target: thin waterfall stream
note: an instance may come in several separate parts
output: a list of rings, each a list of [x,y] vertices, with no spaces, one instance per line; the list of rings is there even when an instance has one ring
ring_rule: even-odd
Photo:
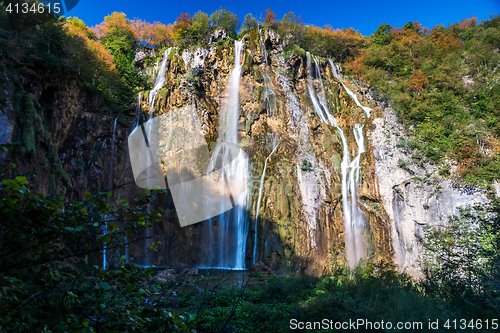
[[[360,175],[360,155],[365,151],[363,133],[361,124],[356,124],[353,130],[357,146],[357,155],[351,163],[348,143],[343,131],[330,111],[327,105],[326,96],[319,66],[316,59],[314,59],[316,76],[319,80],[321,91],[321,95],[317,94],[313,86],[311,57],[309,52],[307,52],[308,78],[308,88],[313,107],[323,123],[330,123],[338,132],[341,138],[343,150],[343,157],[341,162],[342,198],[345,231],[346,253],[347,261],[350,267],[355,267],[360,259],[366,258],[366,250],[363,238],[363,230],[365,217],[358,205],[357,196],[357,188],[359,187]],[[358,106],[362,107],[368,118],[370,115],[370,108],[361,106],[355,94],[346,87],[340,79],[337,73],[335,66],[331,60],[329,60],[332,67],[332,71],[335,78],[339,79],[347,93],[353,98]]]
[[[268,161],[272,154],[275,152],[279,145],[279,143],[275,145],[275,146],[271,152],[267,157],[264,164],[262,175],[260,180],[259,193],[257,204],[257,209],[254,226],[254,238],[253,259],[253,264],[257,263],[256,262],[257,246],[257,230],[260,207],[263,191],[263,185]],[[273,144],[274,146],[274,141]]]

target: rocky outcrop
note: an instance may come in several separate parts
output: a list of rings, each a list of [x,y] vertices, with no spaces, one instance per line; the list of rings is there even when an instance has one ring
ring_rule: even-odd
[[[391,226],[391,241],[393,245],[395,262],[403,270],[415,276],[419,274],[419,262],[421,251],[420,239],[424,236],[423,227],[428,226],[442,226],[447,224],[449,216],[458,214],[459,207],[489,202],[486,191],[475,188],[459,186],[448,179],[444,179],[438,175],[438,166],[426,163],[420,166],[409,162],[411,153],[398,147],[398,143],[407,140],[402,127],[390,108],[383,108],[381,116],[373,121],[373,126],[370,134],[375,160],[375,172],[378,184],[378,193],[387,213]]]

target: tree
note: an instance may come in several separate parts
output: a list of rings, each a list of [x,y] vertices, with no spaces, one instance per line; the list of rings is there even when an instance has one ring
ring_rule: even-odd
[[[210,19],[212,27],[221,27],[227,32],[230,37],[235,38],[237,34],[237,29],[239,26],[239,21],[236,14],[233,13],[222,7],[211,14]]]
[[[424,283],[427,288],[427,292],[431,294],[437,294],[445,299],[483,305],[500,314],[500,220],[499,215],[500,207],[497,199],[491,205],[462,208],[459,215],[450,217],[447,225],[442,227],[426,227],[423,241],[424,251],[424,273],[428,282]]]
[[[245,31],[251,30],[254,29],[258,27],[258,23],[256,18],[250,13],[249,13],[245,16],[244,21],[244,22],[242,25],[242,30]]]
[[[193,19],[192,28],[192,32],[196,40],[200,42],[206,39],[210,26],[210,22],[209,18],[207,14],[201,11],[199,11],[194,15]]]
[[[293,12],[290,11],[284,15],[280,22],[279,30],[284,37],[291,37],[296,39],[300,39],[303,33],[303,24],[302,20],[300,16],[296,16]]]
[[[385,45],[389,44],[394,36],[390,34],[393,27],[388,24],[381,24],[377,29],[375,33],[373,33],[371,37],[372,37],[373,43],[380,45]]]
[[[125,101],[130,101],[135,97],[137,88],[142,88],[146,83],[146,78],[138,73],[133,66],[133,62],[135,55],[135,48],[138,43],[133,26],[124,13],[120,13],[114,12],[112,15],[105,17],[105,21],[93,28],[96,34],[104,45],[111,53],[118,72],[122,78],[124,91],[122,93],[125,97]]]
[[[191,28],[192,20],[191,16],[187,13],[181,13],[179,17],[175,21],[172,33],[172,36],[176,45],[180,47],[185,47],[192,44],[193,40]]]
[[[131,21],[132,29],[135,37],[138,43],[147,45],[151,47],[164,47],[173,44],[172,32],[173,26],[170,24],[166,25],[159,22],[148,23],[148,22],[141,20],[137,19]]]
[[[274,26],[276,21],[276,16],[273,11],[269,8],[268,7],[265,11],[266,14],[265,17],[264,21],[266,25],[270,26]]]
[[[144,213],[142,208],[155,197],[146,190],[140,193],[134,206],[122,201],[119,205],[107,204],[107,198],[112,193],[86,194],[89,198],[82,202],[65,203],[65,196],[34,193],[30,190],[27,178],[13,174],[14,169],[0,166],[0,328],[1,332],[127,332],[131,331],[152,332],[169,332],[190,331],[198,321],[197,316],[181,316],[156,305],[155,291],[148,282],[153,270],[141,268],[134,264],[125,263],[126,256],[118,256],[111,269],[105,270],[97,266],[101,261],[103,251],[124,253],[125,239],[140,238],[139,234],[160,220],[160,209]],[[1,145],[0,152],[7,146]]]

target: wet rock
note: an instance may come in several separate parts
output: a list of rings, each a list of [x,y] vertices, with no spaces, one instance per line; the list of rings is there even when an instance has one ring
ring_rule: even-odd
[[[190,268],[186,268],[178,275],[181,276],[197,276],[198,274],[198,269]]]
[[[212,33],[209,37],[209,44],[213,44],[219,41],[227,39],[229,37],[227,33],[224,29],[218,29]]]
[[[264,274],[272,274],[272,270],[268,267],[262,262],[260,262],[253,265],[250,270],[253,272]]]

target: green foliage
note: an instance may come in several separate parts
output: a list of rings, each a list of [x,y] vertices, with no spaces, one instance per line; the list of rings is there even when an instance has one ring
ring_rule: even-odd
[[[311,162],[305,159],[303,159],[302,162],[301,166],[301,170],[306,172],[311,170],[312,166]]]
[[[492,205],[461,208],[459,215],[450,217],[448,224],[443,227],[426,227],[423,245],[425,251],[423,266],[426,279],[424,285],[428,293],[452,301],[477,305],[490,309],[496,313],[500,312],[500,232],[499,205],[495,200]]]
[[[440,163],[446,158],[458,161],[457,171],[451,176],[467,183],[482,185],[498,178],[500,169],[500,144],[496,138],[500,133],[498,120],[500,105],[500,85],[497,65],[500,60],[500,54],[494,50],[499,46],[500,29],[497,25],[498,17],[493,16],[490,20],[477,24],[477,19],[473,17],[447,27],[437,26],[431,29],[424,28],[417,22],[411,22],[400,28],[394,28],[386,24],[381,25],[371,37],[361,53],[345,66],[351,73],[363,78],[373,87],[385,94],[392,100],[399,117],[406,126],[413,141],[417,144],[412,152],[420,156],[420,164],[425,162]]]
[[[237,30],[239,27],[239,21],[236,15],[226,9],[222,7],[212,13],[210,17],[211,27],[220,27],[224,29],[230,37],[235,38],[237,35]]]
[[[135,88],[144,87],[146,82],[146,78],[141,76],[135,69],[133,65],[135,54],[136,41],[133,32],[128,28],[120,26],[113,26],[101,39],[106,48],[111,52],[114,62],[124,84],[124,90],[123,92],[126,96],[128,101],[133,99],[136,95]]]
[[[254,29],[255,29],[258,27],[258,23],[256,18],[250,13],[249,13],[245,16],[244,21],[241,27],[242,31],[248,31]]]
[[[158,222],[160,218],[159,209],[144,214],[141,209],[154,198],[147,190],[138,196],[135,205],[130,205],[123,201],[118,205],[109,205],[107,200],[111,193],[86,194],[89,198],[83,202],[65,203],[65,196],[37,194],[31,191],[26,177],[13,175],[12,168],[1,167],[0,195],[0,331],[5,332],[107,332],[130,331],[165,332],[190,332],[198,321],[198,317],[174,314],[166,309],[155,306],[154,290],[149,287],[148,280],[152,273],[152,269],[144,269],[124,262],[127,258],[123,256],[112,263],[113,269],[103,270],[96,265],[101,259],[104,248],[109,252],[123,251],[126,235],[130,240],[147,227],[145,221]]]
[[[400,158],[398,161],[398,166],[403,169],[408,170],[409,170],[409,166],[413,163],[404,160]]]
[[[392,27],[388,24],[381,24],[374,34],[372,36],[372,40],[374,44],[385,45],[390,44],[391,40],[395,37],[394,36],[390,34]]]
[[[194,15],[193,20],[193,22],[191,26],[191,29],[194,36],[194,40],[201,41],[205,40],[208,34],[210,26],[210,21],[208,15],[203,12],[199,11]]]

